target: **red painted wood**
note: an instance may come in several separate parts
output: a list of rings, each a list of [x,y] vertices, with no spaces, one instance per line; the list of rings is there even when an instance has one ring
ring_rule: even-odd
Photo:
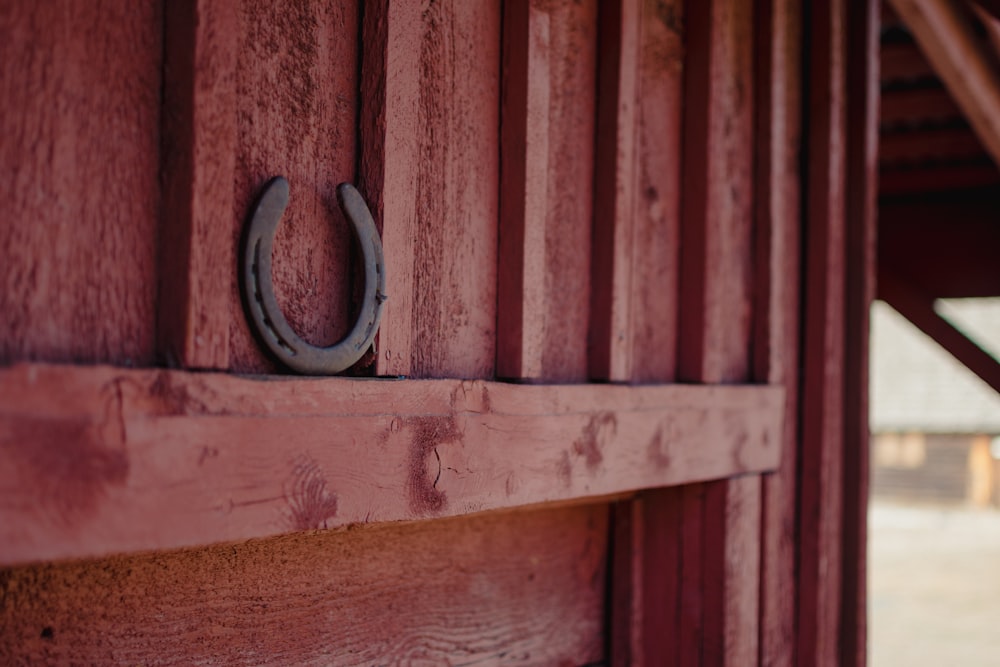
[[[962,113],[948,92],[943,88],[906,88],[897,90],[888,90],[881,94],[879,120],[881,127],[889,129],[898,126],[918,126],[929,122],[940,123],[962,119]]]
[[[751,373],[751,319],[753,284],[754,96],[754,12],[749,3],[719,1],[688,6],[686,44],[703,46],[688,49],[685,70],[684,161],[680,315],[678,375],[681,380],[709,383],[729,383],[747,379]],[[748,477],[687,489],[683,501],[680,645],[680,664],[751,664],[759,658],[760,477]]]
[[[880,2],[871,1],[848,4],[848,28],[849,36],[847,68],[848,88],[853,93],[848,100],[847,159],[846,287],[845,351],[844,476],[843,581],[844,601],[841,613],[840,655],[842,664],[864,667],[867,663],[867,538],[869,483],[869,314],[875,290],[876,270],[876,228],[878,156],[879,76],[878,65]]]
[[[905,165],[899,168],[886,168],[881,170],[879,176],[879,195],[893,197],[904,195],[923,195],[936,192],[941,193],[952,190],[964,190],[1000,186],[1000,171],[991,160],[984,157],[967,163],[936,165]]]
[[[628,2],[602,5],[598,145],[590,364],[593,377],[638,382],[669,382],[674,378],[676,363],[678,240],[680,197],[680,127],[683,59],[681,3]],[[679,494],[671,488],[646,491],[635,500],[613,506],[614,537],[612,558],[610,663],[615,664],[670,664],[670,651],[676,646],[677,606],[672,587],[680,556],[675,527],[679,524]]]
[[[946,127],[914,130],[902,132],[885,132],[880,138],[880,163],[886,167],[898,167],[904,165],[929,161],[968,161],[983,154],[983,146],[979,139],[971,129],[963,127],[955,128]]]
[[[261,665],[484,664],[577,665],[597,663],[602,655],[602,602],[606,565],[602,546],[607,534],[606,512],[599,506],[583,506],[535,513],[499,514],[414,525],[359,527],[346,531],[303,534],[208,548],[8,569],[0,573],[0,587],[6,603],[0,608],[0,661],[4,664],[192,664]]]
[[[497,252],[500,84],[499,79],[501,18],[499,2],[471,3],[453,0],[422,7],[414,3],[370,3],[362,25],[375,53],[364,56],[363,88],[372,97],[363,103],[374,111],[375,123],[365,125],[363,153],[372,152],[363,166],[366,187],[375,189],[381,181],[382,224],[389,299],[381,334],[378,374],[408,374],[417,377],[492,377],[496,360]]]
[[[801,7],[792,0],[774,0],[758,5],[757,107],[756,218],[756,252],[754,319],[753,377],[758,381],[778,383],[786,388],[781,464],[777,472],[762,478],[762,500],[760,596],[760,664],[777,667],[795,664],[795,557],[796,477],[798,450],[799,301],[800,249],[801,192],[799,183],[801,128]]]
[[[776,468],[784,391],[769,386],[724,387],[573,385],[524,386],[476,381],[257,380],[169,371],[22,365],[0,372],[0,448],[9,464],[0,471],[0,563],[84,556],[132,550],[170,548],[345,525],[449,516],[556,501],[567,501],[769,470]]]
[[[237,30],[239,38],[235,72],[236,104],[232,111],[236,120],[235,166],[233,174],[235,210],[223,242],[235,249],[252,202],[265,182],[275,175],[284,175],[290,183],[290,202],[275,236],[272,272],[276,297],[290,325],[311,343],[330,346],[342,338],[351,328],[351,235],[337,203],[335,189],[339,182],[355,181],[358,77],[358,3],[348,0],[317,4],[290,4],[276,0],[252,0],[241,5]],[[230,270],[224,298],[228,308],[231,367],[235,372],[267,372],[274,368],[250,333],[239,296],[236,271]]]
[[[922,52],[919,46],[913,43],[896,43],[887,44],[880,49],[880,78],[883,83],[895,81],[913,81],[921,79],[936,78],[936,73]]]
[[[238,55],[238,8],[199,0],[170,3],[166,8],[163,135],[164,211],[160,235],[160,256],[157,343],[159,356],[169,365],[199,368],[225,369],[230,366],[229,323],[232,314],[227,287],[235,277],[236,255],[231,236],[235,222],[232,184],[235,166],[237,87],[235,73]]]
[[[587,379],[588,302],[590,297],[590,270],[592,199],[586,196],[594,181],[594,115],[597,3],[515,3],[504,7],[503,115],[501,125],[501,216],[498,279],[497,373],[502,377],[572,381]]]
[[[160,194],[158,178],[162,32],[159,2],[114,3],[107,6],[62,1],[45,3],[17,0],[5,3],[0,15],[0,97],[4,104],[0,119],[0,196],[5,206],[0,232],[0,364],[25,359],[77,362],[108,362],[126,365],[151,363],[155,357],[156,249]]]
[[[336,203],[335,188],[340,181],[354,181],[357,69],[357,10],[353,3],[342,2],[322,7],[290,6],[270,1],[249,2],[238,8],[191,2],[171,4],[167,17],[166,147],[166,207],[162,252],[160,332],[161,353],[173,364],[202,368],[230,368],[242,373],[275,370],[254,340],[244,316],[236,279],[236,248],[252,202],[267,179],[283,174],[291,183],[291,201],[276,235],[273,275],[276,295],[290,324],[305,338],[322,346],[339,340],[350,327],[350,235]]]
[[[415,3],[390,3],[386,0],[365,3],[363,10],[360,137],[360,175],[361,187],[381,231],[386,268],[386,293],[390,296],[383,306],[383,315],[377,342],[376,374],[381,375],[410,375],[412,365],[414,248],[414,233],[418,192],[420,123],[416,110],[420,94],[420,59],[414,55],[420,53],[422,33],[411,28],[420,25],[419,6]]]
[[[838,1],[812,12],[809,27],[809,130],[807,141],[807,175],[804,334],[802,397],[802,443],[799,478],[799,523],[797,665],[827,665],[839,662],[840,618],[842,585],[841,550],[844,482],[843,469],[845,366],[845,130],[846,39],[845,3]]]

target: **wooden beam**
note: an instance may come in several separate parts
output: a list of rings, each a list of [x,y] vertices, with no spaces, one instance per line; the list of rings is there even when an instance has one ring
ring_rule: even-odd
[[[969,10],[958,0],[889,0],[907,25],[940,78],[951,93],[989,154],[1000,165],[1000,80],[985,49],[976,35],[968,14]]]
[[[760,665],[791,666],[795,658],[796,485],[799,441],[798,404],[801,281],[788,278],[801,275],[801,168],[800,161],[802,114],[802,8],[796,0],[766,0],[758,3],[757,34],[759,38],[756,57],[757,113],[755,195],[755,283],[753,357],[753,380],[777,384],[786,388],[781,464],[775,473],[763,476],[760,546]]]
[[[886,167],[931,161],[948,161],[969,160],[983,155],[983,147],[977,135],[969,128],[940,128],[909,131],[886,132],[881,135],[879,157],[880,164]]]
[[[679,223],[681,194],[681,121],[683,105],[683,1],[655,3],[645,0],[628,0],[617,3],[601,3],[598,124],[592,286],[590,376],[636,383],[669,382],[675,378],[677,360]],[[646,490],[633,500],[614,503],[612,515],[609,662],[613,667],[642,664],[671,664],[676,660],[678,617],[679,531],[683,493],[677,487]]]
[[[843,564],[840,650],[841,664],[852,667],[865,667],[867,660],[867,544],[869,481],[869,367],[870,313],[875,287],[878,172],[879,62],[879,0],[848,3],[847,88],[849,92],[847,110],[845,270],[846,274],[845,319],[844,469],[842,557]]]
[[[879,119],[880,126],[891,129],[898,126],[919,125],[928,121],[939,122],[962,118],[961,111],[948,92],[942,87],[888,90],[881,93]]]
[[[934,298],[901,280],[890,271],[884,269],[879,272],[878,285],[878,295],[923,332],[935,341],[960,362],[996,391],[1000,393],[1000,362],[934,310]]]
[[[753,4],[734,0],[689,3],[686,9],[683,136],[684,146],[679,316],[678,377],[684,381],[713,384],[747,382],[752,375],[752,309],[754,297],[754,200],[755,20]],[[677,664],[752,665],[759,659],[761,477],[745,477],[685,488],[682,502],[680,604]]]
[[[912,81],[922,79],[937,78],[934,70],[916,44],[910,43],[896,43],[883,45],[880,51],[880,59],[881,71],[880,76],[882,84],[900,81]]]
[[[184,0],[167,5],[165,16],[164,147],[164,215],[160,237],[160,267],[157,342],[159,356],[170,365],[192,368],[226,369],[230,367],[229,331],[232,312],[229,289],[236,266],[232,231],[234,223],[234,173],[236,168],[237,126],[237,86],[236,73],[239,45],[239,13],[234,6],[202,0]]]
[[[810,36],[806,58],[811,67],[804,78],[808,82],[806,156],[806,183],[804,257],[804,340],[802,348],[801,413],[801,447],[799,466],[797,652],[795,664],[805,666],[837,664],[839,653],[842,594],[841,550],[843,499],[843,418],[844,414],[846,223],[845,179],[846,175],[846,23],[847,0],[815,4],[806,28]]]
[[[764,386],[725,387],[572,385],[524,386],[477,381],[411,381],[250,379],[159,370],[22,365],[0,371],[0,451],[6,463],[0,474],[0,563],[88,556],[132,550],[172,548],[321,528],[456,515],[549,502],[576,500],[774,469],[777,464],[783,411],[783,390]]]
[[[883,196],[922,194],[1000,185],[1000,172],[995,164],[985,156],[981,159],[970,164],[966,163],[925,166],[917,165],[896,168],[890,167],[883,168],[880,172],[878,182],[879,194]]]
[[[597,3],[506,3],[504,7],[501,145],[501,182],[498,278],[497,374],[501,377],[546,381],[585,381],[588,377],[587,369],[593,200],[586,195],[594,185],[594,114],[580,110],[593,110],[596,91]]]

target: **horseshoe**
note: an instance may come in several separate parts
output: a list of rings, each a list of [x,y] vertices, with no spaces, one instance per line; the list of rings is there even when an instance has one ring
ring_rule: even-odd
[[[273,238],[289,199],[289,184],[285,178],[277,176],[266,184],[254,206],[244,234],[239,278],[247,316],[258,336],[273,356],[287,367],[302,374],[327,375],[342,372],[357,362],[371,346],[380,323],[383,303],[386,299],[384,263],[381,241],[372,216],[360,193],[350,183],[342,183],[337,188],[338,201],[362,250],[364,263],[365,285],[361,311],[352,329],[344,339],[330,347],[316,347],[301,339],[291,328],[276,301],[271,276]]]

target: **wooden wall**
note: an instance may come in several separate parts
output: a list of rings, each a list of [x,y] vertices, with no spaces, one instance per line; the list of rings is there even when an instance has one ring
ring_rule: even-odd
[[[778,470],[605,498],[430,521],[315,531],[186,549],[16,565],[0,570],[0,663],[225,664],[864,664],[864,401],[851,402],[844,388],[863,386],[865,308],[871,295],[871,100],[849,93],[873,80],[870,60],[848,58],[848,39],[872,34],[877,16],[847,4],[781,0],[582,0],[284,3],[273,0],[84,3],[13,1],[0,12],[0,194],[8,206],[0,230],[0,364],[31,361],[170,367],[246,374],[283,372],[258,347],[243,316],[236,280],[236,249],[249,204],[267,178],[282,173],[291,182],[291,204],[275,241],[276,295],[293,327],[316,345],[332,343],[349,327],[357,289],[349,232],[334,200],[337,182],[357,182],[383,234],[389,293],[376,350],[357,373],[425,378],[507,379],[525,383],[768,384],[784,388],[784,429]]]

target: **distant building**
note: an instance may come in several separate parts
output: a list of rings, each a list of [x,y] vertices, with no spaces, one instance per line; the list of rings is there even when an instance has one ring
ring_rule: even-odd
[[[872,495],[882,497],[945,502],[968,502],[979,506],[1000,505],[1000,395],[884,302],[876,302],[872,308],[871,373]],[[995,357],[1000,357],[1000,298],[938,301],[939,312]]]

